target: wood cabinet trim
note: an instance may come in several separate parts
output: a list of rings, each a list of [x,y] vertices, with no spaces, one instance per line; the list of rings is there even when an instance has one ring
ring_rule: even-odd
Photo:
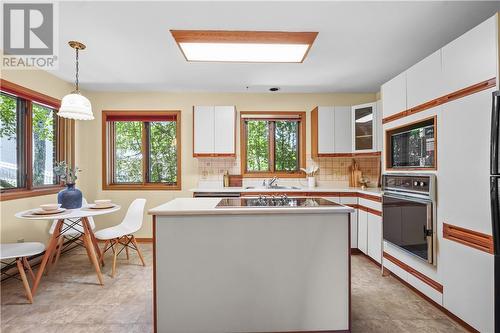
[[[381,203],[382,202],[382,198],[378,196],[366,194],[364,193],[357,193],[357,195],[360,199],[361,198],[377,202]]]
[[[314,157],[377,157],[381,156],[381,152],[377,151],[375,152],[362,152],[342,153],[319,153]]]
[[[443,238],[449,240],[453,241],[472,248],[491,254],[495,253],[494,252],[493,245],[493,237],[490,235],[471,230],[446,223],[443,223]]]
[[[384,251],[383,254],[383,258],[384,258],[391,262],[420,280],[434,289],[440,293],[443,293],[443,285],[425,275],[403,262],[391,255]]]
[[[315,107],[311,112],[311,156],[314,158],[320,157],[323,154],[319,154],[319,140],[318,111],[318,107]]]
[[[496,77],[481,82],[456,91],[426,102],[409,109],[400,112],[387,117],[383,118],[382,123],[385,124],[408,116],[427,110],[446,103],[490,88],[496,86]]]

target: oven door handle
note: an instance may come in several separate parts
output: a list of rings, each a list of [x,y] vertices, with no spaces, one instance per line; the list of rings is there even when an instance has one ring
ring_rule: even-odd
[[[384,193],[382,197],[386,197],[396,199],[404,200],[422,203],[427,205],[431,205],[432,207],[432,200],[429,199],[419,198],[411,196],[400,195],[392,194],[388,194]]]

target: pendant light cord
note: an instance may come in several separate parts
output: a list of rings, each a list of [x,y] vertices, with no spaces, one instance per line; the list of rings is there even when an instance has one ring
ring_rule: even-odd
[[[76,78],[75,82],[76,86],[76,92],[79,92],[79,50],[80,49],[76,48]]]

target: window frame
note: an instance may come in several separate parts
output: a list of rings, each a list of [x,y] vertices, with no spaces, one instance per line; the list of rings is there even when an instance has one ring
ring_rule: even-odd
[[[57,112],[60,107],[60,100],[46,95],[3,79],[0,79],[0,91],[24,101],[26,104],[26,111],[22,116],[23,129],[20,138],[23,142],[23,150],[21,153],[23,157],[23,162],[20,167],[24,173],[24,186],[17,188],[1,190],[0,201],[4,201],[53,194],[58,192],[65,186],[61,181],[57,184],[33,187],[33,168],[32,151],[33,147],[32,136],[32,115],[33,117],[32,106],[33,103],[48,107]],[[75,121],[66,119],[55,116],[56,154],[56,161],[66,160],[73,166],[75,159],[74,139],[75,127]]]
[[[240,144],[241,166],[241,176],[247,178],[265,178],[270,177],[293,178],[305,178],[306,174],[299,168],[305,168],[306,162],[306,112],[298,111],[242,111],[240,114]],[[252,119],[252,115],[256,116],[254,120],[298,120],[298,158],[299,170],[295,171],[275,171],[275,164],[274,160],[275,156],[275,135],[269,135],[269,148],[270,152],[269,159],[273,170],[264,172],[258,171],[247,171],[247,134],[245,120]],[[275,134],[274,130],[269,134]]]
[[[181,112],[177,110],[102,110],[102,190],[181,190],[182,186],[181,157],[182,153],[181,136]],[[108,118],[112,116],[174,116],[176,124],[177,163],[177,180],[176,184],[159,183],[147,182],[148,173],[146,168],[149,158],[149,147],[147,139],[147,132],[145,126],[146,121],[142,121],[141,139],[142,165],[143,174],[142,175],[142,183],[113,183],[114,163],[114,137],[112,131],[108,131]]]

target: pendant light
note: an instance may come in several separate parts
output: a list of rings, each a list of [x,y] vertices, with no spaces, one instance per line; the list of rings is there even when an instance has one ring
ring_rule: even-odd
[[[83,43],[76,41],[69,41],[69,46],[76,50],[76,78],[75,82],[76,88],[73,92],[63,97],[59,111],[57,114],[59,117],[71,119],[82,120],[93,120],[94,118],[92,111],[92,107],[90,101],[80,93],[79,88],[79,50],[83,50],[87,47]]]

